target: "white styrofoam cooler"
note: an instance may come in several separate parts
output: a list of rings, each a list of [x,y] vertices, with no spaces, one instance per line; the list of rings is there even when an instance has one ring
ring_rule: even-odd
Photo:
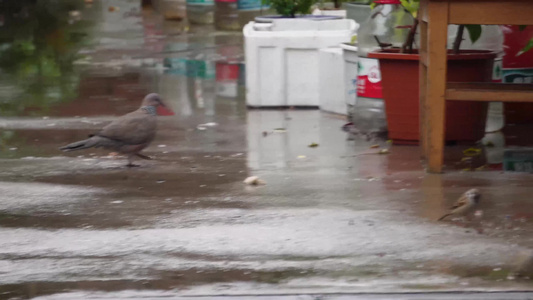
[[[262,24],[251,22],[244,27],[246,64],[246,97],[247,105],[255,107],[282,106],[319,106],[319,67],[318,50],[322,48],[336,47],[341,43],[348,42],[355,33],[358,26],[355,21],[347,19],[316,21],[301,19],[280,19],[268,24]]]
[[[354,106],[357,98],[357,85],[358,65],[358,61],[357,46],[346,44],[342,44],[339,46],[343,49],[344,67],[345,92],[344,96],[346,100],[346,104],[349,106]]]
[[[319,100],[320,109],[325,111],[347,115],[347,104],[345,100],[345,83],[343,51],[342,48],[326,48],[319,50]]]

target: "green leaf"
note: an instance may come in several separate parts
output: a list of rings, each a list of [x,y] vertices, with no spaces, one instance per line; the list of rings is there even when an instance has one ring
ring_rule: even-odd
[[[522,31],[526,29],[527,25],[520,25],[519,27],[519,31]]]
[[[465,28],[468,30],[471,42],[474,43],[480,38],[482,32],[482,28],[481,25],[465,25]]]
[[[419,9],[419,0],[400,0],[403,7],[414,17],[416,17],[417,13]]]
[[[516,55],[517,56],[519,56],[532,49],[533,49],[533,38],[532,38],[523,49],[519,51]]]

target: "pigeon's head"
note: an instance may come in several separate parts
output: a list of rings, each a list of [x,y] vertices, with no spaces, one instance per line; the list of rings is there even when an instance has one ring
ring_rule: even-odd
[[[144,97],[141,107],[142,106],[148,106],[155,107],[157,110],[157,115],[174,115],[174,112],[167,106],[165,104],[162,100],[159,94],[155,93],[151,93]]]
[[[161,106],[165,106],[165,105],[162,101],[161,97],[156,93],[151,93],[147,95],[146,95],[144,99],[143,98],[142,106],[152,106],[157,107],[161,105]]]
[[[479,203],[481,196],[480,191],[477,189],[469,189],[465,194],[468,198],[471,201],[477,204],[478,203]]]

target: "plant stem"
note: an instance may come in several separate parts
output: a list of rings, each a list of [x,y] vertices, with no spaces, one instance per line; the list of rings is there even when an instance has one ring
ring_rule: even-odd
[[[334,0],[334,6],[337,10],[338,9],[341,7],[341,0]]]
[[[457,33],[453,46],[453,54],[458,54],[459,52],[461,43],[463,39],[463,35],[465,26],[463,25],[459,25]]]
[[[411,27],[408,34],[407,38],[401,49],[401,53],[412,53],[413,51],[413,46],[417,29],[417,28],[419,24],[419,19],[415,17],[414,22],[414,23]]]

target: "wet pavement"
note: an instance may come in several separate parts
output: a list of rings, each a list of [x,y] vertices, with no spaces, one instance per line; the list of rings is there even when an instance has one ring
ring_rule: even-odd
[[[533,207],[531,174],[503,174],[498,171],[461,172],[462,165],[443,175],[426,175],[421,165],[417,146],[391,146],[385,141],[378,142],[381,148],[390,148],[390,155],[369,154],[373,143],[350,137],[341,129],[346,117],[309,110],[247,110],[244,99],[242,35],[232,32],[216,32],[209,26],[194,27],[180,22],[165,22],[149,9],[142,10],[135,1],[101,1],[88,6],[78,1],[57,9],[57,27],[27,29],[44,37],[33,44],[16,37],[17,46],[2,48],[2,57],[13,58],[1,61],[0,176],[0,299],[108,299],[194,297],[202,300],[224,295],[221,299],[253,299],[322,299],[349,299],[338,293],[533,291],[531,280],[507,278],[519,254],[533,248]],[[158,91],[177,115],[159,118],[158,138],[143,152],[155,159],[139,161],[139,168],[125,168],[126,160],[101,149],[62,153],[57,148],[91,134],[119,115],[136,109],[144,95]],[[481,188],[483,217],[467,222],[455,221],[435,222],[458,196],[471,187]],[[366,295],[348,297],[354,299],[455,299],[449,294]],[[243,184],[244,178],[257,175],[267,183],[256,187]],[[501,294],[473,294],[462,294],[470,299],[497,299]],[[450,147],[449,165],[465,147]],[[525,299],[530,293],[505,294],[504,299]],[[110,5],[120,6],[120,11],[108,11]]]

